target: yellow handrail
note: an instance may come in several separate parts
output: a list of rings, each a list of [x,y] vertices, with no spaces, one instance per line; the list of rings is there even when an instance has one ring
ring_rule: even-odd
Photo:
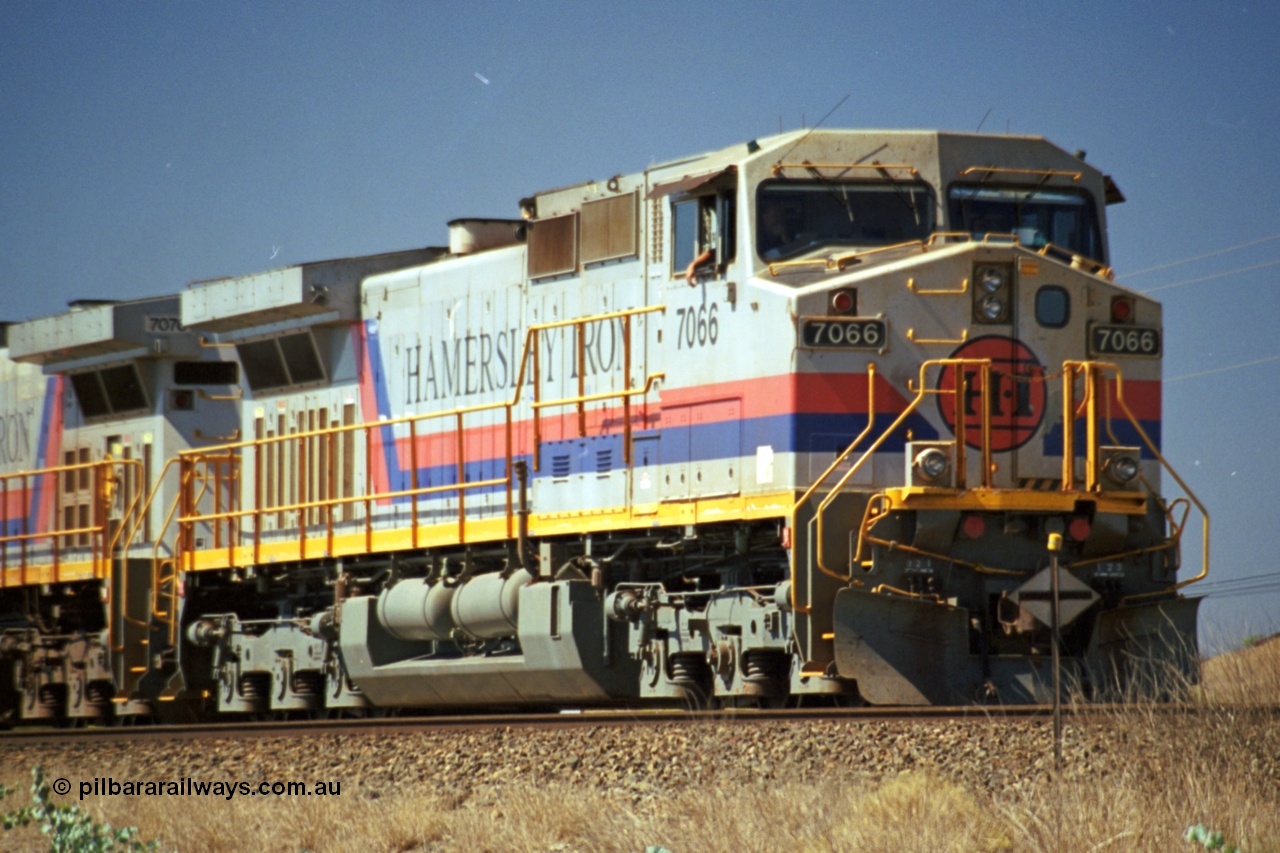
[[[117,483],[142,466],[139,460],[108,458],[0,474],[0,587],[9,586],[7,575],[11,568],[9,555],[10,545],[19,544],[17,566],[20,573],[19,586],[33,583],[29,574],[39,568],[51,568],[56,578],[64,561],[63,551],[70,547],[65,543],[72,537],[87,536],[92,576],[99,579],[108,577],[111,559],[119,542],[119,529],[126,526],[137,507],[138,497],[136,493],[122,510],[117,531],[111,531],[110,507],[116,497],[112,483]],[[88,471],[90,484],[73,492],[78,498],[73,505],[89,507],[89,523],[69,523],[63,513],[64,475],[75,475]],[[40,510],[32,501],[33,491],[43,481],[50,493],[41,499],[51,501],[51,517],[48,529],[30,529],[37,523],[29,519]],[[31,564],[28,543],[48,539],[50,564]],[[17,519],[9,519],[10,481],[17,481],[25,513]],[[8,534],[11,522],[21,520],[21,532]]]
[[[1024,176],[1055,177],[1068,177],[1074,182],[1080,181],[1084,173],[1078,171],[1047,169],[1032,169],[990,166],[971,166],[959,171],[959,177],[966,177],[974,173],[1001,174],[1012,174]]]
[[[461,497],[467,490],[492,485],[511,485],[510,450],[512,442],[511,403],[503,401],[417,415],[408,415],[386,420],[313,429],[212,447],[182,451],[178,457],[186,471],[193,473],[214,466],[212,476],[215,499],[226,489],[233,501],[240,491],[237,487],[239,460],[244,450],[254,451],[255,483],[260,485],[262,449],[272,445],[296,444],[304,454],[311,439],[322,438],[329,440],[338,435],[360,432],[364,435],[367,477],[371,478],[372,431],[407,423],[410,429],[411,478],[416,482],[417,424],[443,418],[454,418],[458,444],[462,443],[462,420],[465,415],[506,408],[507,473],[503,478],[469,483],[464,479],[465,451],[459,445],[457,482],[451,485],[392,491],[375,489],[367,480],[365,494],[266,505],[256,485],[252,508],[217,508],[212,512],[195,512],[200,499],[193,495],[184,498],[176,523],[188,533],[179,537],[179,561],[187,571],[194,568],[195,548],[186,547],[193,524],[210,523],[219,541],[223,521],[229,528],[227,544],[229,565],[235,563],[236,537],[230,527],[244,517],[254,518],[253,561],[260,561],[264,515],[288,512],[298,512],[300,559],[307,556],[307,512],[314,510],[324,514],[325,537],[332,544],[334,533],[332,510],[337,507],[365,503],[366,538],[372,537],[371,501],[420,496],[448,491],[459,493],[459,537],[465,537],[465,504]],[[417,542],[417,508],[414,500],[412,526],[415,547]],[[507,503],[508,533],[511,529],[511,495],[508,487]],[[190,491],[194,479],[189,475],[183,478],[184,494]],[[233,466],[225,476],[219,472],[222,464]],[[306,464],[298,463],[300,473],[306,470]]]
[[[866,566],[867,562],[862,557],[866,544],[878,545],[918,556],[939,560],[943,562],[970,569],[976,573],[981,574],[1008,576],[1026,576],[1034,573],[1035,569],[1020,570],[998,568],[967,560],[959,559],[953,555],[938,553],[902,543],[884,539],[873,535],[870,530],[887,514],[878,505],[887,501],[887,497],[882,493],[875,496],[869,503],[859,530],[858,542],[850,563]]]
[[[1087,418],[1085,493],[1099,491],[1101,487],[1098,455],[1099,421],[1109,421],[1111,400],[1098,390],[1102,373],[1110,373],[1115,384],[1114,401],[1141,438],[1143,444],[1178,483],[1187,497],[1173,502],[1164,508],[1171,534],[1158,544],[1079,561],[1068,568],[1174,549],[1179,552],[1190,504],[1195,504],[1203,519],[1203,569],[1194,577],[1157,591],[1126,596],[1122,602],[1170,594],[1207,576],[1209,561],[1209,515],[1204,506],[1159,451],[1130,409],[1124,397],[1122,373],[1113,362],[1069,361],[1063,364],[1063,492],[1078,490],[1074,469],[1075,448],[1074,423],[1082,415]],[[852,565],[862,563],[866,544],[877,544],[917,555],[946,561],[988,574],[1019,575],[1027,572],[986,566],[875,537],[870,531],[886,514],[883,506],[886,496],[882,493],[873,496],[864,513],[848,576],[839,576],[821,562],[821,516],[843,485],[920,403],[926,393],[955,393],[962,397],[964,388],[963,369],[957,369],[957,389],[929,391],[925,384],[925,368],[930,365],[971,361],[979,364],[985,360],[933,360],[922,365],[917,396],[854,465],[818,508],[817,525],[819,570],[842,580],[852,580]],[[982,412],[983,488],[990,488],[989,408],[985,399],[990,366],[984,366]],[[963,488],[963,437],[966,431],[963,408],[958,405],[955,425],[957,486]],[[1074,388],[1076,375],[1084,378],[1083,397],[1078,403]],[[1181,519],[1173,517],[1178,504],[1185,504]],[[1105,417],[1100,417],[1099,401],[1108,408]],[[796,568],[793,563],[793,587]],[[1111,435],[1110,422],[1105,427]]]
[[[159,602],[163,580],[160,574],[161,566],[165,564],[174,565],[173,556],[161,558],[160,549],[163,542],[163,534],[180,509],[182,495],[184,490],[181,479],[185,473],[179,468],[179,487],[176,491],[164,521],[160,527],[161,535],[154,538],[152,552],[151,591],[151,617],[157,619],[166,619],[169,626],[169,641],[171,645],[176,641],[176,608],[174,600],[176,596],[171,593],[170,607],[165,611],[159,610]],[[144,512],[148,511],[156,495],[160,493],[160,486],[169,468],[180,461],[176,456],[167,460],[155,482],[151,494],[148,498]],[[173,551],[177,552],[178,546],[175,542]],[[170,581],[175,579],[175,575],[170,575]]]
[[[1045,257],[1049,257],[1055,252],[1069,257],[1071,266],[1110,281],[1115,279],[1114,270],[1108,265],[1096,260],[1078,254],[1067,248],[1051,243],[1047,243],[1040,248],[1028,247],[1039,255]]]
[[[931,600],[935,603],[942,603],[942,599],[939,595],[931,593],[916,593],[891,586],[892,585],[882,583],[872,588],[870,592],[874,594],[890,593],[910,598]]]
[[[912,249],[925,253],[941,245],[952,243],[975,243],[985,245],[995,244],[1021,247],[1042,257],[1052,257],[1056,253],[1068,259],[1067,263],[1073,267],[1108,280],[1115,280],[1112,268],[1098,261],[1078,254],[1069,249],[1050,243],[1037,247],[1023,245],[1020,237],[1016,234],[991,232],[977,235],[962,231],[958,232],[934,232],[926,239],[910,241],[853,252],[823,257],[771,262],[767,268],[771,276],[777,277],[780,271],[806,267],[816,267],[826,270],[842,271],[876,254]],[[942,291],[938,295],[965,292],[959,291]]]
[[[1075,442],[1073,424],[1083,410],[1089,421],[1087,428],[1089,446],[1086,450],[1086,479],[1084,491],[1097,491],[1100,487],[1096,449],[1098,442],[1098,420],[1104,422],[1109,435],[1115,440],[1110,423],[1110,398],[1098,392],[1099,374],[1104,370],[1113,371],[1117,380],[1116,400],[1148,448],[1188,494],[1190,500],[1178,499],[1164,509],[1172,534],[1161,543],[1070,563],[1066,568],[1077,568],[1106,560],[1115,560],[1174,549],[1180,551],[1180,542],[1190,505],[1193,501],[1203,515],[1205,541],[1204,570],[1197,576],[1165,589],[1124,597],[1124,601],[1164,595],[1202,579],[1207,573],[1208,557],[1208,513],[1155,447],[1124,401],[1119,369],[1115,364],[1096,362],[1065,362],[1063,369],[1064,391],[1064,411],[1063,492],[1077,489],[1074,473]],[[873,499],[868,505],[859,534],[858,544],[853,557],[854,564],[861,562],[865,544],[886,546],[912,554],[941,560],[989,574],[1021,575],[1029,572],[996,568],[957,559],[951,555],[930,552],[897,542],[892,542],[872,535],[871,530],[885,514]],[[1084,398],[1077,409],[1073,379],[1078,373],[1085,377]],[[1181,519],[1174,518],[1174,510],[1180,504],[1185,505]],[[1108,411],[1099,418],[1099,398]]]
[[[168,628],[167,637],[170,648],[176,646],[177,636],[177,601],[178,595],[175,587],[177,580],[177,570],[173,559],[169,558],[156,562],[153,568],[154,584],[152,589],[153,607],[157,619],[163,619]],[[161,595],[168,595],[169,603],[165,611],[158,610]],[[169,575],[162,575],[160,569],[167,565],[170,569]],[[169,589],[167,593],[162,592],[167,582]]]
[[[790,514],[792,530],[796,529],[798,513],[800,509],[826,480],[849,456],[874,427],[875,419],[875,389],[876,367],[874,361],[867,364],[868,410],[867,424],[862,431],[836,458],[821,475],[794,504]],[[820,570],[829,575],[838,579],[848,579],[837,575],[826,568],[823,556],[821,518],[821,508],[815,515],[815,535],[817,539],[817,564]],[[790,592],[792,609],[798,612],[807,612],[809,605],[802,610],[795,599],[796,593],[797,560],[793,548],[791,569],[792,583]],[[838,492],[851,476],[852,471],[840,479],[831,491]]]
[[[776,277],[779,270],[803,266],[820,266],[827,270],[834,269],[842,271],[847,267],[859,263],[865,258],[877,254],[915,248],[925,253],[932,244],[932,239],[928,242],[921,240],[909,241],[875,248],[867,250],[822,258],[803,259],[790,261],[781,261],[770,263],[768,267],[771,276]]]
[[[813,525],[817,544],[814,550],[816,567],[823,573],[838,580],[852,581],[852,565],[859,560],[862,548],[862,536],[872,524],[872,502],[865,510],[857,548],[852,556],[848,572],[842,576],[826,565],[822,521],[827,510],[844,487],[881,446],[930,395],[952,393],[956,398],[955,432],[957,436],[955,465],[959,482],[963,485],[965,464],[964,439],[967,429],[963,402],[967,380],[964,367],[971,366],[981,369],[982,383],[980,406],[982,413],[983,487],[990,486],[990,407],[987,399],[991,361],[987,359],[929,359],[920,365],[918,386],[915,397],[899,415],[863,453],[828,492],[816,510]],[[867,427],[796,502],[791,512],[792,528],[796,525],[798,511],[830,475],[854,450],[874,426],[874,363],[869,368],[869,417]],[[956,387],[952,389],[930,389],[926,382],[927,373],[932,367],[955,368]],[[798,557],[793,548],[791,559],[792,589],[792,606],[799,612],[804,612],[796,600]],[[997,572],[1002,571],[975,565],[980,571]]]
[[[193,529],[198,522],[213,526],[215,550],[220,547],[223,527],[227,528],[227,564],[236,564],[239,537],[235,530],[242,518],[253,518],[252,560],[261,561],[263,517],[274,513],[297,512],[300,558],[306,558],[310,513],[321,515],[331,554],[334,540],[334,508],[364,504],[366,546],[372,548],[373,502],[401,498],[413,498],[411,509],[412,546],[418,548],[419,534],[417,497],[452,492],[458,496],[457,518],[459,542],[466,542],[465,494],[471,490],[505,486],[507,536],[514,536],[513,487],[514,432],[513,411],[521,400],[527,372],[532,368],[532,451],[536,467],[541,441],[541,410],[561,406],[576,406],[579,435],[586,435],[586,404],[615,398],[623,402],[624,459],[631,464],[631,398],[647,394],[664,375],[660,373],[649,374],[642,389],[631,387],[632,317],[666,310],[663,305],[621,310],[529,326],[512,396],[505,400],[377,421],[320,428],[183,451],[178,456],[183,471],[180,506],[176,519],[180,530],[175,549],[179,565],[188,570],[195,568]],[[359,432],[364,436],[366,481],[363,493],[311,499],[304,489],[302,501],[267,506],[261,492],[263,454],[269,446],[296,442],[300,454],[308,453],[313,441],[319,438],[332,475],[333,442],[337,436]],[[464,417],[475,413],[503,410],[505,471],[502,477],[467,482],[465,476]],[[623,322],[623,389],[586,394],[585,331],[587,324],[618,320]],[[540,332],[573,325],[577,331],[578,394],[555,400],[541,400]],[[418,485],[418,424],[443,418],[453,418],[457,474],[455,484],[424,487]],[[409,444],[410,489],[380,490],[372,484],[374,431],[400,425],[407,425]],[[241,458],[247,450],[254,453],[255,490],[253,496],[242,496],[238,486]],[[197,510],[211,488],[216,502],[212,512]],[[218,503],[225,488],[230,502],[225,509]],[[192,492],[197,478],[204,484],[199,497]],[[238,505],[241,497],[253,501],[249,508]]]
[[[1121,602],[1169,594],[1201,580],[1207,576],[1209,568],[1210,522],[1208,511],[1185,482],[1164,457],[1133,414],[1124,397],[1123,374],[1116,363],[1096,361],[1067,361],[1063,365],[1064,445],[1064,490],[1068,490],[1068,483],[1074,483],[1073,454],[1069,456],[1068,451],[1074,448],[1074,420],[1078,417],[1075,405],[1074,388],[1074,377],[1078,373],[1084,377],[1086,415],[1089,446],[1086,450],[1086,489],[1092,491],[1097,488],[1098,472],[1098,460],[1095,453],[1098,387],[1098,380],[1103,372],[1110,373],[1115,384],[1114,397],[1117,404],[1148,450],[1177,483],[1191,503],[1195,505],[1202,517],[1202,570],[1194,577],[1177,583],[1167,589],[1127,596]],[[1182,525],[1177,525],[1172,538],[1179,543],[1185,520]]]
[[[890,170],[907,170],[912,176],[920,174],[916,166],[909,164],[856,163],[851,164],[831,163],[812,163],[808,162],[788,163],[778,162],[771,167],[772,174],[776,176],[786,169],[824,169],[853,170],[860,169],[886,172]]]
[[[970,280],[967,276],[962,278],[960,287],[957,289],[917,289],[914,277],[909,277],[906,286],[909,291],[920,296],[940,296],[963,295],[967,293],[969,289]]]
[[[814,519],[815,535],[819,541],[815,549],[816,564],[820,571],[839,580],[852,580],[852,565],[861,563],[864,549],[867,543],[890,546],[909,553],[956,563],[980,573],[1011,576],[1026,575],[1026,571],[998,568],[968,561],[958,560],[952,555],[937,554],[900,543],[892,543],[873,536],[870,531],[884,514],[884,509],[876,504],[876,499],[883,501],[884,495],[873,496],[866,509],[860,526],[857,546],[851,558],[850,575],[840,575],[827,566],[823,550],[822,519],[834,498],[865,462],[920,404],[927,394],[951,393],[956,395],[957,406],[955,432],[958,437],[966,435],[967,429],[962,401],[965,394],[965,365],[970,364],[982,368],[982,400],[979,406],[982,413],[982,488],[990,489],[991,458],[990,443],[990,408],[986,399],[987,390],[990,386],[990,361],[983,359],[939,359],[926,362],[921,367],[917,396],[898,417],[863,454],[830,491],[818,509]],[[953,389],[928,389],[924,379],[930,366],[956,367],[958,386]],[[1175,534],[1168,542],[1136,550],[1132,554],[1150,553],[1175,547],[1183,525],[1173,519],[1171,507],[1166,511]],[[959,437],[956,442],[956,472],[958,488],[964,488],[965,470],[963,442]],[[845,455],[841,456],[797,502],[796,509],[809,499],[834,468],[843,462]],[[1122,393],[1117,393],[1117,400],[1149,446],[1167,468],[1167,464],[1155,449],[1124,404]],[[799,604],[794,600],[796,563],[792,563],[793,588],[793,608]],[[1065,374],[1069,375],[1073,367],[1070,362],[1063,366]],[[865,433],[856,439],[850,450],[865,437]],[[1065,404],[1069,412],[1073,404],[1069,398]],[[1092,443],[1097,444],[1096,430],[1092,435]],[[1144,595],[1168,594],[1164,591]],[[1070,490],[1074,485],[1068,485],[1063,490]],[[1090,391],[1096,400],[1097,391]],[[793,510],[793,527],[795,523],[795,510]],[[1182,584],[1194,582],[1198,577]],[[1206,512],[1206,536],[1207,540],[1207,516]],[[1092,561],[1083,561],[1080,566]],[[1179,484],[1185,486],[1179,478]]]
[[[906,332],[906,338],[913,343],[924,345],[958,345],[966,342],[968,338],[968,328],[962,329],[959,339],[936,339],[916,338],[914,328],[908,328]]]

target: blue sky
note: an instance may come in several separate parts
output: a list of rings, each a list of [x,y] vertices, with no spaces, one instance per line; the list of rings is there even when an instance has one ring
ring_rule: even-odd
[[[80,296],[128,298],[179,291],[187,282],[312,260],[445,243],[447,220],[464,216],[515,216],[518,199],[537,190],[644,168],[648,164],[814,123],[849,94],[827,126],[1004,131],[1042,135],[1113,175],[1129,201],[1109,210],[1113,260],[1121,282],[1152,293],[1165,304],[1164,451],[1212,511],[1213,563],[1202,635],[1214,645],[1280,629],[1279,400],[1273,388],[1280,365],[1280,220],[1278,7],[1262,4],[1175,2],[859,2],[620,3],[614,2],[114,3],[0,1],[0,319],[19,320],[55,313]],[[1198,542],[1188,542],[1187,562],[1198,565]]]

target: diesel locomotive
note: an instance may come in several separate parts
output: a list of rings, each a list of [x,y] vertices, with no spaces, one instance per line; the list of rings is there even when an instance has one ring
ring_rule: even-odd
[[[382,709],[700,705],[1031,703],[1047,700],[1054,609],[1068,681],[1085,698],[1125,696],[1196,676],[1196,599],[1182,590],[1207,573],[1208,514],[1161,454],[1161,358],[1165,344],[1159,303],[1114,281],[1107,240],[1106,207],[1124,199],[1114,182],[1084,159],[1035,136],[821,129],[788,133],[520,199],[519,218],[450,221],[449,245],[311,263],[192,284],[176,294],[132,301],[75,303],[64,314],[7,325],[0,355],[0,714],[10,721],[376,712]],[[1203,524],[1200,567],[1182,571],[1182,534],[1190,522]]]

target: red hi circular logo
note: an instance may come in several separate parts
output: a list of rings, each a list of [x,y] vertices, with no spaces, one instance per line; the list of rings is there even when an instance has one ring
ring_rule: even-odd
[[[1016,449],[1031,439],[1043,420],[1046,406],[1045,370],[1031,350],[1019,341],[1008,337],[992,335],[974,339],[955,350],[950,359],[989,359],[991,390],[986,394],[990,415],[992,453]],[[956,405],[957,371],[964,371],[963,411],[966,446],[981,449],[983,383],[980,365],[946,365],[941,372],[936,386],[940,416],[954,435],[956,427]]]

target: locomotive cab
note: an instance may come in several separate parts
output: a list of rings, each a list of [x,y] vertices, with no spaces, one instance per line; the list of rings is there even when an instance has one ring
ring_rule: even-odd
[[[938,136],[939,183],[933,197],[948,218],[927,236],[868,248],[848,248],[841,242],[768,263],[761,276],[797,287],[797,360],[835,382],[843,371],[866,372],[865,428],[797,504],[793,602],[835,595],[834,616],[810,615],[796,632],[816,666],[833,654],[839,674],[856,680],[863,698],[880,703],[1038,700],[1045,696],[1048,628],[1037,618],[1049,532],[1063,533],[1081,611],[1065,631],[1078,687],[1099,696],[1141,679],[1125,668],[1140,667],[1147,677],[1166,667],[1193,678],[1195,601],[1177,597],[1178,542],[1190,498],[1169,505],[1162,497],[1159,443],[1160,306],[1111,282],[1098,199],[1119,196],[1109,180],[1061,152],[1030,165],[990,165],[1004,140],[984,153],[977,139]],[[824,191],[822,205],[845,207],[842,223],[886,218],[874,201],[859,209],[837,179],[842,166],[805,161],[805,172],[830,175],[811,191]],[[882,186],[908,212],[912,199],[883,165]],[[769,226],[767,182],[761,184],[758,225]],[[925,665],[942,653],[944,666]]]

